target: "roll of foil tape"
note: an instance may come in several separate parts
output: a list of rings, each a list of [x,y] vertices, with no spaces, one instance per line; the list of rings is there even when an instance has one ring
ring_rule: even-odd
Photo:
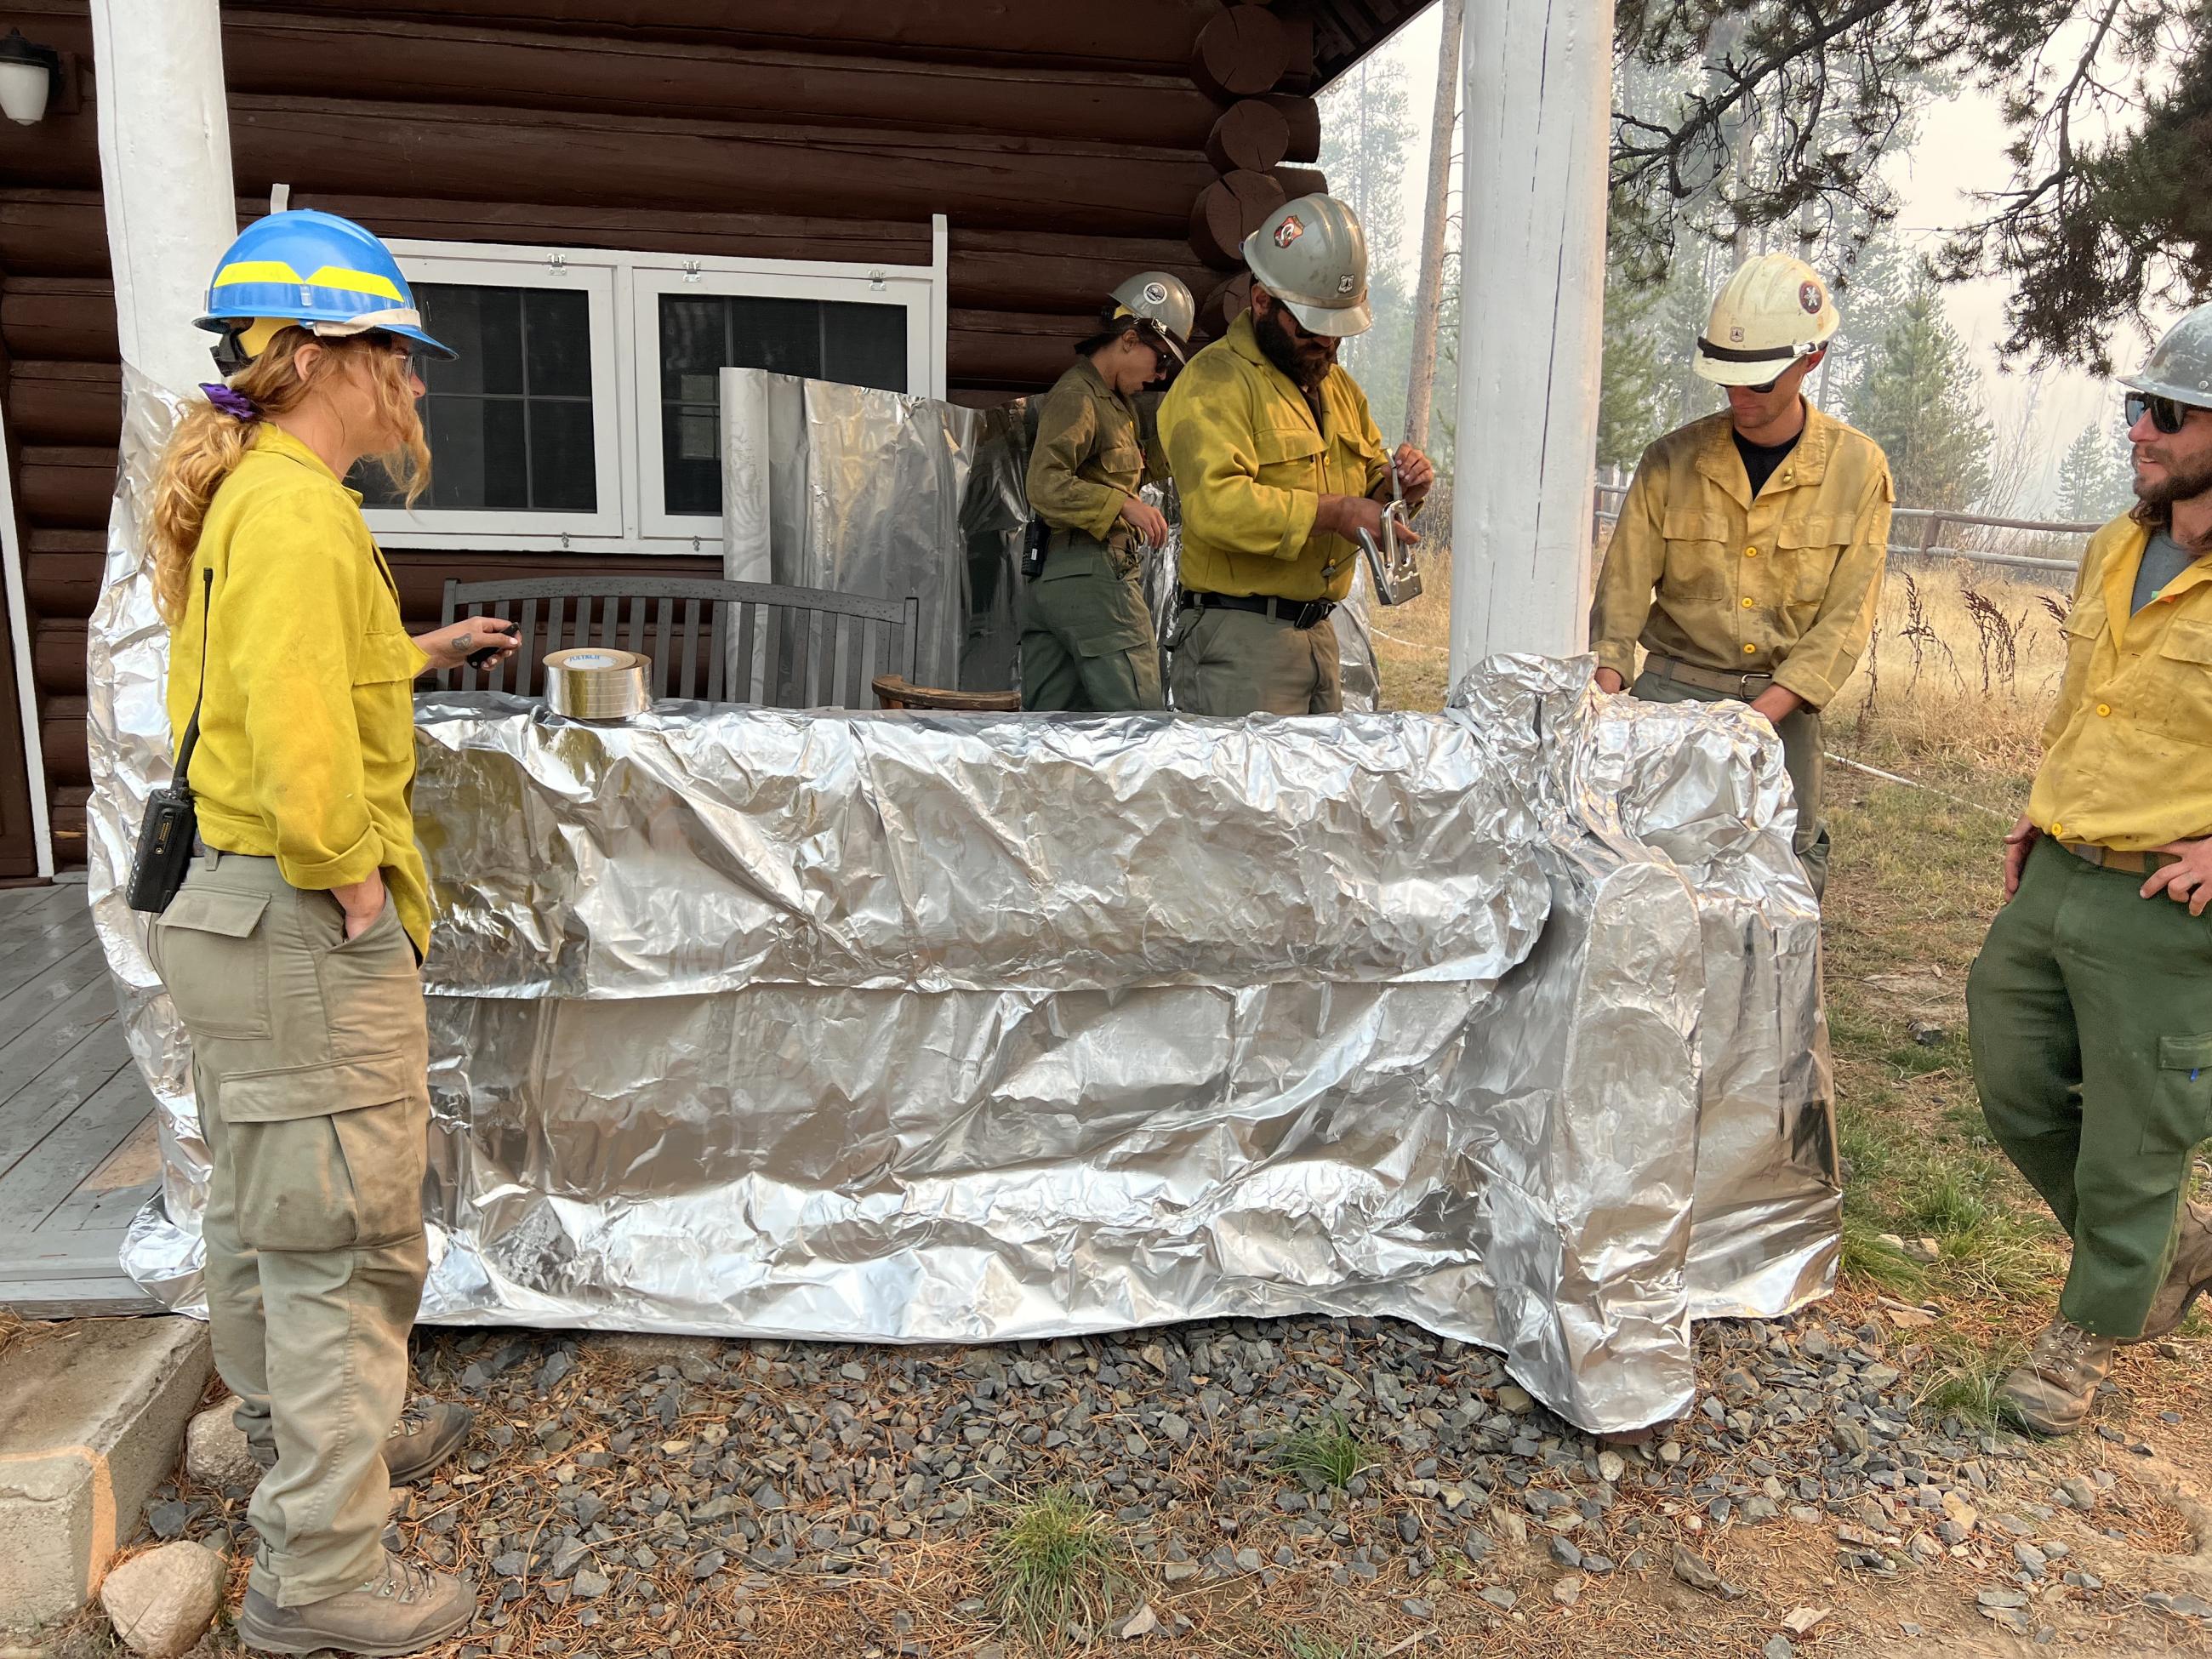
[[[547,704],[555,713],[585,720],[620,720],[641,714],[650,706],[646,678],[651,659],[637,654],[606,647],[575,647],[554,652],[544,658]]]

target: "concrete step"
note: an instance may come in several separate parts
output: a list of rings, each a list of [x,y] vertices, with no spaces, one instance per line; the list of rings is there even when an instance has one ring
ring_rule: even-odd
[[[0,1351],[0,1632],[28,1630],[71,1615],[94,1595],[117,1547],[136,1533],[149,1495],[176,1466],[186,1424],[204,1392],[212,1364],[206,1326],[179,1316],[87,1320],[24,1332]]]

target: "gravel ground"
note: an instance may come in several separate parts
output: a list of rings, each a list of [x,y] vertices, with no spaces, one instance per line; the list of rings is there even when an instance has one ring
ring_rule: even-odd
[[[485,1591],[485,1618],[448,1656],[813,1653],[828,1639],[864,1656],[1025,1654],[995,1616],[983,1547],[1029,1493],[1066,1485],[1096,1505],[1120,1559],[1112,1614],[1060,1631],[1060,1646],[1152,1642],[1163,1651],[1309,1656],[1492,1651],[1797,1654],[1929,1641],[1963,1653],[1980,1637],[2185,1651],[2209,1640],[2212,1571],[2166,1559],[2195,1547],[2186,1515],[2153,1479],[2149,1442],[2112,1426],[2052,1451],[1913,1407],[1932,1356],[1869,1302],[1776,1322],[1717,1322],[1700,1328],[1701,1391],[1692,1414],[1638,1444],[1598,1444],[1534,1405],[1490,1353],[1387,1320],[1228,1321],[1100,1338],[967,1349],[905,1349],[506,1332],[422,1333],[416,1351],[422,1386],[477,1407],[478,1426],[463,1456],[397,1505],[402,1536],[424,1557],[470,1573]],[[155,1537],[194,1537],[234,1553],[250,1543],[240,1487],[161,1492],[147,1515]],[[1285,1462],[1287,1449],[1356,1441],[1366,1467],[1342,1486]]]

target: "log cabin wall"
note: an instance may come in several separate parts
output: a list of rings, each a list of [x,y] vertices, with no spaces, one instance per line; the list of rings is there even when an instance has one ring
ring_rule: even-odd
[[[946,378],[956,400],[986,404],[1048,386],[1113,283],[1141,267],[1176,270],[1202,300],[1201,331],[1218,328],[1240,296],[1237,245],[1272,205],[1323,183],[1310,167],[1320,143],[1312,7],[1146,0],[1083,7],[1022,0],[224,0],[224,54],[240,222],[266,212],[271,186],[289,185],[291,204],[345,213],[388,237],[747,258],[928,265],[933,213],[949,218]],[[120,418],[117,331],[100,191],[88,0],[0,0],[0,23],[75,56],[77,93],[36,126],[0,128],[0,364],[57,862],[84,861],[86,623],[97,596]],[[392,554],[410,625],[434,623],[445,580],[599,569],[648,558],[655,574],[720,574],[713,555],[594,556],[410,548]]]

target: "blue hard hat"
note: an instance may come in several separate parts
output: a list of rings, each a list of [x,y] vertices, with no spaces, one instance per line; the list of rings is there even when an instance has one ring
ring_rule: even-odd
[[[444,359],[458,354],[425,333],[411,289],[391,252],[374,234],[344,217],[311,209],[270,214],[244,230],[221,260],[209,290],[206,313],[196,320],[199,328],[229,335],[258,320],[295,323],[323,336],[340,337],[379,330],[416,342]]]

